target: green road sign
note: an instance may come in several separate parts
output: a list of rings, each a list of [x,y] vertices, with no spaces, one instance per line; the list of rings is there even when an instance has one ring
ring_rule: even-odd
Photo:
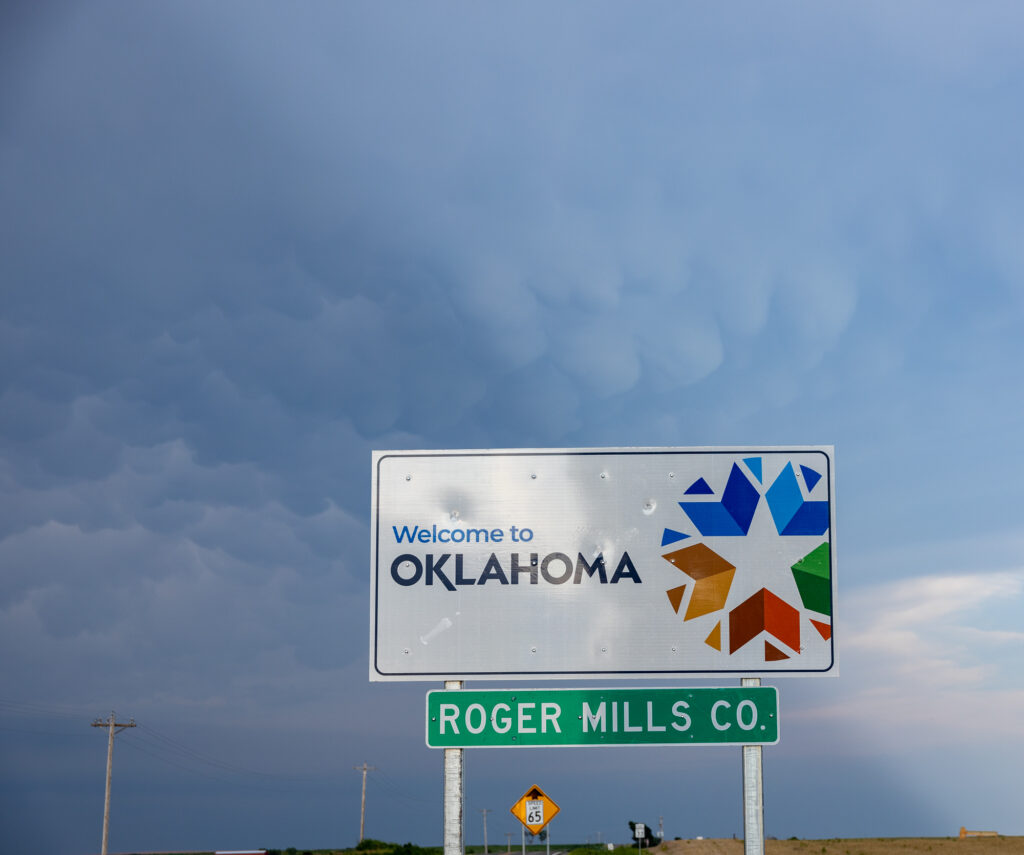
[[[737,688],[681,688],[495,690],[446,690],[426,693],[426,746],[436,748],[632,745],[695,745],[699,744],[744,745],[777,743],[779,737],[777,689],[773,687],[745,687]]]

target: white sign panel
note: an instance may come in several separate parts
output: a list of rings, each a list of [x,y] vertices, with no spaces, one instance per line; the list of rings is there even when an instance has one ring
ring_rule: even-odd
[[[416,451],[373,452],[370,680],[396,680],[696,676],[721,674],[836,673],[832,617],[835,603],[834,453],[831,446],[816,447]]]

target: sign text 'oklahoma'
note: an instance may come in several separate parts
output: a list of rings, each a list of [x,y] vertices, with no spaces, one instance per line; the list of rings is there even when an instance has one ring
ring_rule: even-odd
[[[746,687],[738,688],[701,688],[504,690],[434,691],[427,693],[426,746],[436,748],[640,745],[718,744],[722,745],[777,744],[779,735],[777,690],[773,687]]]
[[[832,617],[835,603],[834,456],[831,446],[777,448],[382,451],[373,452],[370,679],[375,680],[428,680],[797,673],[836,673]]]

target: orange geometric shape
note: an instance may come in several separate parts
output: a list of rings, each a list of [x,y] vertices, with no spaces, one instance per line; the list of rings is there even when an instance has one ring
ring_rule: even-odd
[[[819,633],[823,639],[827,641],[831,639],[832,629],[831,625],[812,619],[809,620]]]
[[[706,577],[696,582],[684,620],[690,620],[723,608],[726,602],[735,572],[735,567],[712,576]]]
[[[729,616],[730,654],[734,653],[758,635],[761,631],[766,631],[794,651],[800,650],[800,612],[764,587],[756,593],[731,611]]]
[[[724,608],[735,573],[736,568],[704,544],[700,543],[671,552],[663,557],[695,581],[692,595],[684,619],[688,621],[717,610]]]
[[[678,614],[684,594],[686,590],[687,585],[684,585],[665,591],[673,607],[674,611]]]
[[[664,558],[696,581],[731,570],[736,568],[719,555],[702,543],[699,543],[673,552],[663,556]]]
[[[714,628],[705,640],[705,643],[715,649],[721,652],[721,621],[715,625]]]
[[[789,659],[788,655],[771,644],[767,641],[764,642],[765,661],[779,661]]]

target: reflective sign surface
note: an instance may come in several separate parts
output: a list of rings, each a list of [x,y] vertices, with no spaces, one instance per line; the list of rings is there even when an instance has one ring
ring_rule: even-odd
[[[802,448],[500,450],[373,453],[370,678],[375,680],[541,678],[782,673],[836,673],[832,616],[835,602],[834,463],[831,446]]]
[[[447,748],[630,745],[728,745],[775,744],[779,738],[778,699],[775,687],[730,688],[565,689],[483,690],[432,691],[427,693],[426,742],[428,747]]]

